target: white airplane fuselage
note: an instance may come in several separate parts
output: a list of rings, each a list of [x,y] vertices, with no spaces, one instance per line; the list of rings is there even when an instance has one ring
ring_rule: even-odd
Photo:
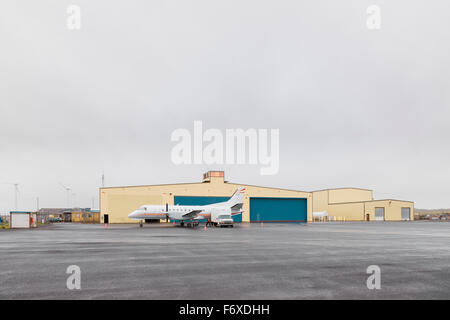
[[[189,220],[195,218],[184,218],[183,215],[193,211],[200,211],[195,219],[211,219],[211,212],[215,209],[222,209],[226,210],[226,207],[214,207],[209,205],[201,206],[182,205],[168,206],[167,209],[165,205],[144,205],[130,214],[129,218],[142,220],[145,219],[166,219],[168,216],[170,219],[181,220]]]

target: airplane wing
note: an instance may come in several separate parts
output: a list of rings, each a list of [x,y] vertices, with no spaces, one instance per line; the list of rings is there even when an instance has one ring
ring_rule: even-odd
[[[183,215],[182,216],[183,219],[192,219],[196,218],[198,214],[202,212],[202,210],[194,210],[192,211],[187,213]]]

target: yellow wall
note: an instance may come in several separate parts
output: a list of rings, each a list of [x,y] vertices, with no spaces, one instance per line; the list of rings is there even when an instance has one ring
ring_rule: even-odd
[[[100,213],[96,212],[91,212],[76,211],[72,212],[72,222],[85,223],[96,223],[100,222]],[[91,215],[91,217],[88,216]]]
[[[362,221],[364,218],[364,202],[352,202],[354,203],[330,204],[328,212],[329,216],[332,216],[340,220],[345,217],[345,221]]]
[[[360,209],[360,205],[347,205],[342,207],[336,206],[333,204],[344,203],[364,202],[363,201],[373,200],[372,190],[352,188],[340,188],[338,189],[331,189],[315,191],[312,193],[313,197],[313,212],[327,211],[330,216],[345,216],[349,219],[356,219],[358,220],[362,219],[363,213],[362,211],[353,211],[357,208]],[[352,209],[347,213],[343,212],[344,208]]]
[[[373,200],[372,194],[372,190],[359,189],[353,188],[343,188],[341,189],[334,189],[328,190],[328,195],[329,203],[344,203],[348,202],[367,201]]]
[[[327,211],[329,217],[335,217],[336,219],[343,218],[347,221],[362,221],[366,220],[366,214],[369,214],[370,221],[375,221],[375,207],[385,207],[385,221],[401,221],[401,207],[409,207],[411,212],[410,220],[414,219],[414,202],[395,200],[373,200],[373,193],[371,190],[352,188],[341,188],[339,189],[332,189],[316,191],[313,192],[313,212]]]
[[[366,215],[369,214],[370,221],[375,221],[375,207],[381,207],[385,208],[385,221],[401,221],[401,208],[406,207],[410,208],[410,220],[414,220],[414,203],[412,202],[396,200],[374,200],[372,201],[354,202],[335,204],[330,204],[327,211],[329,215],[337,218],[344,217],[346,221],[366,221]]]
[[[72,212],[72,222],[83,222],[83,212],[79,211],[75,212]]]
[[[375,221],[375,207],[385,207],[385,221],[401,221],[401,207],[410,207],[410,220],[414,220],[414,204],[413,202],[394,200],[379,200],[377,201],[371,201],[365,203],[365,214],[370,214],[370,221]]]
[[[322,191],[317,191],[313,192],[313,212],[317,212],[328,211],[328,190],[324,190]]]
[[[105,188],[100,188],[100,206],[102,223],[104,214],[108,214],[110,223],[135,223],[139,222],[128,218],[128,214],[145,204],[166,204],[174,205],[174,196],[207,196],[230,197],[238,187],[242,186],[246,188],[243,207],[244,212],[242,216],[242,221],[246,222],[250,221],[249,206],[249,197],[298,197],[307,199],[307,213],[308,221],[311,221],[312,213],[312,194],[308,192],[270,188],[255,186],[226,183],[221,179],[214,178],[209,182],[203,183],[181,184],[146,186]]]
[[[84,222],[87,223],[99,223],[100,221],[100,213],[98,212],[85,212],[85,218]]]

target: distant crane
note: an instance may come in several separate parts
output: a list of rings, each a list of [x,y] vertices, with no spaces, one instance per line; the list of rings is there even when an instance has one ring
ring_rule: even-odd
[[[71,188],[66,186],[61,183],[60,182],[61,187],[66,190],[67,194],[67,208],[70,208],[70,194]]]

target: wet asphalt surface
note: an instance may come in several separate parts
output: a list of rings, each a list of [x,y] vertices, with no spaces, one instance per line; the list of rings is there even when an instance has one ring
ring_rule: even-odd
[[[450,222],[416,222],[327,223],[293,224],[239,224],[234,228],[220,229],[199,227],[195,229],[182,228],[171,225],[145,225],[143,229],[135,225],[89,225],[62,223],[29,230],[0,230],[0,299],[450,299]],[[69,276],[66,272],[69,265],[78,265],[81,271],[81,290],[69,290],[65,284]],[[381,271],[381,290],[368,290],[366,283],[369,276],[366,272],[369,265],[378,265]]]

